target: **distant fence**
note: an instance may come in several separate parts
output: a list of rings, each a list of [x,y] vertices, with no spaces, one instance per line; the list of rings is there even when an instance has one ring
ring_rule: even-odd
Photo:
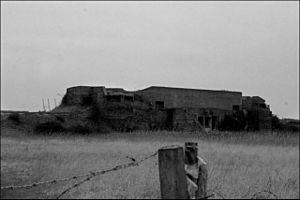
[[[70,186],[59,194],[55,199],[58,199],[73,189],[78,187],[84,183],[89,181],[93,178],[110,172],[137,166],[143,162],[158,155],[159,171],[159,176],[161,196],[162,199],[207,199],[216,195],[220,198],[224,199],[224,196],[217,192],[213,191],[209,194],[207,188],[208,175],[207,170],[207,165],[205,161],[197,155],[198,149],[197,143],[191,142],[186,142],[184,148],[176,145],[162,147],[157,151],[139,160],[127,156],[132,162],[125,164],[118,165],[112,168],[104,170],[100,170],[74,176],[33,183],[26,185],[16,186],[14,185],[1,187],[1,190],[7,190],[28,189],[36,187],[40,185],[49,184],[53,184],[61,182],[75,180],[75,179],[84,178],[84,179]],[[277,198],[275,194],[269,191],[261,191],[251,196],[254,198],[262,193],[267,193]]]

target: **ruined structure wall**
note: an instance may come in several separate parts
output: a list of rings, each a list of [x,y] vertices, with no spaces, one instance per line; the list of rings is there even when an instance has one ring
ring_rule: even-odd
[[[257,130],[268,130],[272,129],[272,113],[269,107],[265,104],[265,100],[258,96],[251,97],[245,96],[244,98],[243,96],[242,107],[243,109],[253,113],[253,117],[252,115],[254,121],[253,128]],[[261,107],[262,104],[266,106],[265,107]]]
[[[164,108],[181,108],[186,107],[215,108],[227,110],[232,110],[233,105],[239,105],[241,108],[242,100],[242,93],[238,92],[217,91],[199,90],[180,89],[164,88],[155,87],[136,92],[144,98],[149,100],[154,106],[156,101],[164,101]]]
[[[86,98],[92,98],[92,102],[96,103],[103,104],[104,100],[105,100],[104,97],[106,91],[105,87],[99,87],[81,86],[79,86],[77,87],[68,88],[67,90],[66,97],[66,102],[68,105],[81,104],[83,103],[85,97]]]
[[[203,128],[203,122],[205,127],[215,129],[224,118],[225,114],[229,114],[234,111],[233,106],[237,106],[246,111],[253,111],[255,120],[255,128],[259,130],[267,129],[271,129],[271,124],[272,114],[268,106],[260,106],[266,101],[259,97],[243,97],[241,92],[203,90],[159,87],[152,87],[142,90],[134,92],[129,92],[119,88],[92,87],[86,86],[67,88],[66,101],[68,105],[90,105],[95,102],[102,111],[105,117],[114,127],[123,129],[127,126],[133,128],[138,124],[142,123],[144,127],[148,126],[152,129],[156,127],[163,127],[164,123],[168,128],[174,128],[178,130],[198,130]],[[206,122],[209,121],[209,126]]]
[[[77,104],[81,104],[84,97],[88,97],[90,95],[91,87],[85,86],[78,86],[80,87],[75,87],[69,88],[67,89],[66,98],[66,103],[69,105]]]
[[[232,112],[230,111],[211,108],[178,108],[176,109],[171,109],[172,113],[169,110],[169,115],[173,114],[172,119],[172,127],[176,130],[203,130],[206,128],[213,129],[217,129],[219,124],[224,118],[226,114],[230,114]],[[209,120],[208,123],[208,127],[206,127],[205,122],[204,120],[201,125],[199,118],[200,117],[201,117],[205,120]]]
[[[259,109],[258,111],[257,109],[258,117],[258,130],[268,130],[272,129],[272,112],[268,111],[270,110],[264,109]]]
[[[93,101],[93,103],[97,103],[100,107],[103,107],[105,103],[105,96],[107,92],[106,93],[106,88],[104,87],[93,87],[91,92],[91,96]]]
[[[149,109],[148,105],[144,104],[141,102],[123,103],[125,102],[107,102],[105,108],[103,109],[104,114],[103,118],[114,130],[119,131],[142,130],[151,130],[164,129],[166,124],[166,119],[167,115],[165,110],[159,110]]]

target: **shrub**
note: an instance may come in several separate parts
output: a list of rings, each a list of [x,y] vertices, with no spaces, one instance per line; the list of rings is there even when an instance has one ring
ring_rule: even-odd
[[[69,131],[73,133],[88,134],[92,132],[90,128],[87,126],[79,125],[75,125],[75,126],[68,128],[68,132]]]
[[[56,116],[56,119],[61,122],[65,122],[65,119],[64,118],[60,116]]]
[[[65,131],[65,129],[60,123],[51,121],[51,122],[40,123],[35,126],[34,131],[40,133],[46,133],[57,132],[61,132]]]
[[[273,115],[272,118],[272,129],[275,130],[282,130],[283,128],[283,127],[282,123],[281,123],[279,118],[275,115]]]
[[[9,115],[8,118],[10,120],[17,123],[20,123],[20,117],[19,113],[13,113]]]
[[[246,126],[247,120],[244,116],[242,112],[238,112],[230,115],[225,115],[225,116],[222,122],[220,123],[219,128],[220,130],[225,131],[237,131],[244,130]]]

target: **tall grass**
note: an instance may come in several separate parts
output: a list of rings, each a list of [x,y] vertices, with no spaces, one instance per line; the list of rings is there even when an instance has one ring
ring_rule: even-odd
[[[39,136],[16,132],[15,130],[4,130],[1,134],[1,186],[12,185],[19,185],[80,174],[91,171],[113,167],[118,164],[131,162],[126,157],[142,158],[156,151],[162,146],[174,144],[182,145],[187,141],[198,142],[199,148],[198,154],[208,162],[209,178],[208,187],[210,192],[214,192],[226,198],[250,198],[257,192],[264,190],[270,190],[280,198],[299,198],[299,135],[295,135],[279,133],[248,133],[236,132],[205,134],[183,132],[170,132],[164,131],[156,132],[115,133],[103,135],[92,134],[88,136],[71,135],[65,136],[58,135],[47,136]],[[160,198],[160,193],[157,160],[157,156],[146,161],[139,166],[109,173],[95,178],[66,194],[63,198]],[[51,185],[47,185],[27,190],[1,191],[1,198],[54,198],[62,191],[75,182],[68,182]],[[217,199],[221,197],[216,195]]]

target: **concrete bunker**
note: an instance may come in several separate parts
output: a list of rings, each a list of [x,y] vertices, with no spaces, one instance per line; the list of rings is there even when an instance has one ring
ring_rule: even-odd
[[[256,124],[257,129],[268,129],[271,125],[271,118],[269,106],[265,104],[265,100],[258,96],[250,97],[243,97],[241,92],[218,90],[205,90],[181,88],[160,87],[154,86],[142,90],[132,91],[127,91],[121,88],[106,88],[103,86],[97,87],[80,86],[76,87],[68,88],[64,100],[64,105],[80,105],[87,106],[96,105],[100,108],[105,120],[110,120],[112,124],[123,124],[124,128],[128,125],[129,129],[140,124],[144,124],[142,129],[147,129],[146,127],[159,128],[175,130],[214,130],[219,128],[220,123],[227,114],[238,113],[242,111],[255,113],[257,121]]]

